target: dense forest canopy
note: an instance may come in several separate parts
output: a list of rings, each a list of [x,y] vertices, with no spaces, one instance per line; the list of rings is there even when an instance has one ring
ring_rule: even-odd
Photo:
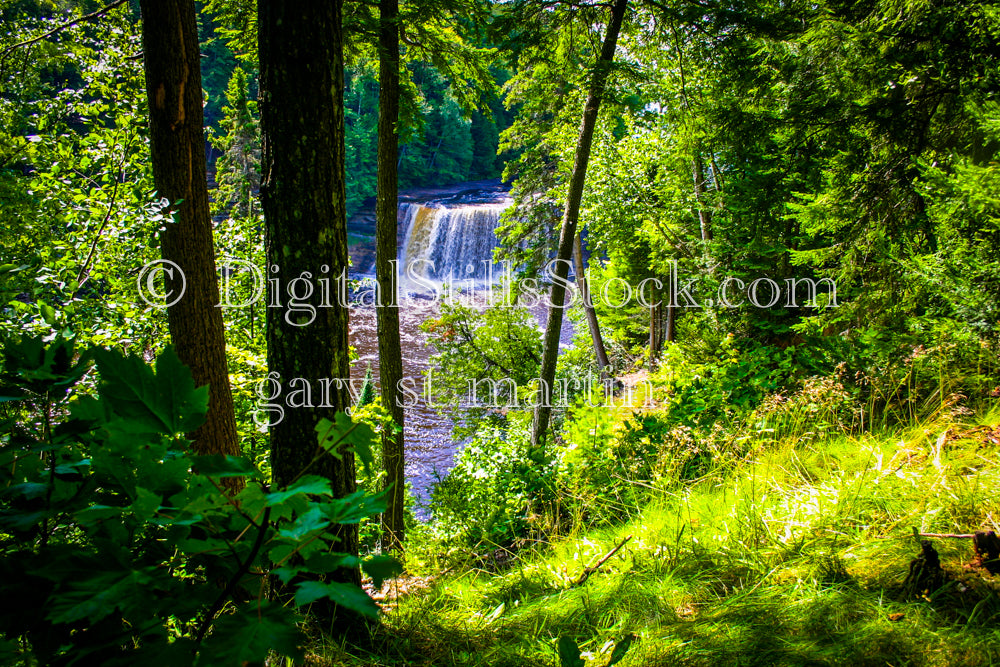
[[[0,590],[0,662],[7,664],[320,664],[355,665],[994,664],[997,654],[1000,443],[1000,5],[994,0],[582,0],[205,0],[0,0]]]

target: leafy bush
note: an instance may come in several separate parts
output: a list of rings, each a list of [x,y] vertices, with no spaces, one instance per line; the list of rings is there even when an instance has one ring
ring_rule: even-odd
[[[529,517],[535,504],[553,499],[557,464],[556,460],[531,449],[528,429],[530,425],[511,419],[505,427],[495,424],[483,426],[458,455],[456,465],[433,489],[431,506],[435,530],[443,538],[470,546],[482,543],[501,545],[509,544],[526,533],[529,527]]]
[[[271,651],[302,659],[299,608],[325,598],[351,613],[375,617],[379,608],[359,587],[323,577],[343,568],[364,567],[378,583],[394,571],[393,561],[377,558],[361,563],[355,555],[336,552],[335,528],[383,510],[383,499],[358,493],[334,499],[327,479],[305,474],[283,489],[268,488],[251,462],[239,457],[193,454],[185,437],[203,422],[208,400],[207,387],[198,388],[169,347],[157,358],[155,371],[137,358],[95,348],[77,356],[71,342],[58,338],[48,344],[32,338],[6,345],[0,399],[19,402],[20,420],[6,422],[0,441],[0,635],[26,662],[59,665],[230,665],[262,662]],[[317,426],[317,453],[338,456],[353,448],[364,459],[374,432],[339,413],[336,424],[325,421]],[[100,374],[97,396],[73,396],[72,387],[89,371],[93,359]],[[268,581],[281,581],[294,605],[267,599]]]
[[[982,400],[996,387],[1000,373],[997,351],[998,341],[979,337],[971,325],[950,319],[922,317],[909,319],[903,331],[887,331],[873,328],[860,330],[850,342],[844,354],[849,369],[856,371],[852,379],[865,403],[867,415],[883,415],[884,420],[891,423],[911,423],[930,417],[945,406],[951,396]]]
[[[856,397],[845,385],[842,378],[844,365],[842,363],[837,374],[823,377],[811,377],[804,380],[800,389],[789,394],[777,392],[768,396],[747,418],[748,424],[758,437],[763,436],[776,442],[786,437],[801,439],[811,439],[852,432],[862,425],[861,420],[862,415]]]
[[[612,411],[606,407],[580,403],[574,410],[563,433],[567,446],[561,453],[560,484],[576,506],[576,515],[587,525],[620,522],[623,513],[643,506],[648,500],[650,490],[659,486],[669,486],[699,477],[707,472],[717,452],[715,433],[706,434],[684,425],[678,425],[666,410],[656,409],[645,411]]]
[[[480,311],[476,307],[446,302],[441,304],[440,317],[423,322],[421,329],[428,334],[437,353],[431,358],[432,371],[428,379],[433,399],[446,413],[461,421],[456,427],[456,436],[461,437],[471,435],[486,416],[520,404],[525,401],[524,391],[538,377],[541,355],[541,335],[532,315],[526,308],[506,303],[500,303]]]

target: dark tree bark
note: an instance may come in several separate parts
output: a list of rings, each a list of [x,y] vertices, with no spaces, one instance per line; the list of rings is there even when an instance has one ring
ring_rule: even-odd
[[[401,547],[404,535],[404,447],[403,430],[404,422],[403,399],[400,386],[402,378],[402,357],[397,296],[393,261],[397,255],[398,185],[397,181],[400,53],[399,47],[398,0],[380,0],[379,57],[379,77],[378,164],[376,212],[376,275],[381,302],[377,306],[377,326],[379,350],[380,383],[383,396],[398,431],[383,435],[383,461],[386,473],[387,510],[383,516],[383,547],[390,550]]]
[[[610,369],[610,364],[600,330],[599,323],[592,299],[589,283],[586,276],[583,258],[583,244],[581,235],[578,230],[574,244],[574,268],[576,275],[576,282],[581,294],[584,311],[591,337],[596,359],[602,379],[607,379]]]
[[[539,382],[539,401],[535,410],[532,431],[532,446],[543,447],[551,413],[552,391],[558,354],[558,349],[565,304],[565,290],[569,261],[577,233],[580,208],[595,126],[607,79],[613,60],[622,23],[627,5],[627,0],[615,0],[600,56],[593,73],[580,127],[573,169],[569,186],[560,236],[560,241],[553,273],[553,284],[551,288],[547,323],[543,345],[543,354]]]
[[[269,290],[269,303],[276,299],[283,307],[267,307],[266,322],[269,371],[276,373],[284,392],[283,403],[292,403],[290,391],[311,388],[308,405],[300,393],[293,402],[301,407],[285,406],[282,420],[273,419],[270,430],[273,483],[277,487],[288,483],[305,470],[328,478],[335,496],[342,497],[356,490],[354,453],[344,450],[341,460],[329,455],[318,457],[316,423],[349,408],[348,312],[338,286],[348,267],[346,220],[343,67],[342,0],[259,0],[260,103],[263,145],[261,198],[265,217],[265,245],[269,279],[276,279],[278,288]],[[333,549],[344,553],[357,554],[357,526],[339,526]],[[338,580],[360,584],[360,573],[355,567],[337,573]],[[292,293],[296,304],[312,305],[315,311],[291,310]],[[309,297],[306,283],[314,286]]]
[[[676,341],[676,320],[677,306],[668,305],[666,307],[667,314],[666,323],[665,341],[672,343]]]
[[[171,201],[174,223],[166,226],[161,238],[162,258],[178,264],[186,282],[183,295],[167,312],[170,335],[180,360],[190,367],[196,385],[211,387],[207,420],[193,435],[195,452],[236,455],[240,453],[226,359],[222,313],[218,307],[219,292],[206,178],[206,146],[203,131],[202,96],[199,47],[194,3],[189,0],[141,0],[142,34],[150,124],[151,160],[157,194]],[[165,276],[167,293],[181,294],[181,275],[167,272]],[[242,482],[235,478],[230,484],[231,488],[241,486]]]

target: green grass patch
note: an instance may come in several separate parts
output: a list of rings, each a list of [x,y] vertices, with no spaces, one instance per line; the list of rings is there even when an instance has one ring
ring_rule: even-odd
[[[327,647],[318,665],[560,665],[556,645],[561,636],[577,642],[587,666],[608,665],[614,645],[630,635],[636,638],[619,665],[988,665],[1000,661],[1000,586],[992,577],[965,569],[973,557],[971,539],[934,539],[950,580],[940,590],[908,595],[902,584],[919,549],[911,531],[945,533],[992,529],[1000,511],[995,492],[1000,481],[998,449],[986,435],[1000,420],[996,409],[977,420],[961,424],[932,423],[909,429],[857,437],[840,436],[761,449],[742,462],[682,485],[652,490],[648,504],[624,514],[621,525],[578,531],[523,547],[500,568],[488,567],[479,559],[435,578],[430,586],[401,596],[390,608],[369,649]],[[439,566],[426,543],[410,556],[410,568],[432,576]],[[576,584],[582,572],[629,536],[630,540],[581,586]]]

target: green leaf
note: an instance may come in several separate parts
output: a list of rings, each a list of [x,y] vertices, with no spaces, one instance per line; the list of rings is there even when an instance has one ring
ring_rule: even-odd
[[[192,467],[196,473],[210,477],[255,477],[260,476],[260,472],[251,461],[243,457],[218,454],[191,456]]]
[[[331,520],[325,516],[321,507],[313,507],[305,513],[301,515],[293,522],[291,526],[279,529],[279,535],[290,539],[297,540],[316,530],[322,529],[330,525]]]
[[[286,585],[304,569],[300,567],[286,566],[288,567],[282,567],[276,568],[271,571],[272,575],[277,577],[282,583]]]
[[[262,489],[260,484],[255,483],[247,485],[237,496],[236,499],[241,509],[245,512],[252,516],[257,516],[264,508],[267,496],[266,492]]]
[[[111,417],[109,410],[109,406],[105,403],[92,396],[81,396],[71,403],[70,412],[72,419],[84,422],[95,422],[99,424],[106,423]]]
[[[316,475],[306,475],[283,491],[278,491],[267,494],[267,505],[272,506],[280,504],[292,497],[303,494],[310,494],[326,496],[332,496],[329,480]]]
[[[273,563],[278,564],[285,562],[295,551],[295,546],[288,544],[280,544],[270,550],[268,556]]]
[[[177,549],[183,553],[190,555],[211,553],[215,552],[222,553],[229,553],[230,546],[224,539],[181,539],[176,542]]]
[[[68,582],[68,590],[64,590],[50,598],[47,618],[57,623],[71,623],[84,620],[94,623],[119,610],[134,609],[146,604],[153,591],[151,587],[153,580],[146,572],[133,570],[119,570],[109,572],[97,573]]]
[[[366,467],[374,462],[371,447],[372,443],[376,442],[378,437],[370,425],[363,423],[354,423],[348,414],[340,412],[335,415],[337,427],[341,432],[343,441],[351,445]]]
[[[625,656],[635,639],[635,635],[629,635],[618,642],[615,646],[610,659],[606,666],[607,667],[611,667],[621,661]]]
[[[79,380],[88,369],[91,356],[90,352],[83,352],[74,366],[75,350],[72,342],[59,335],[49,341],[40,338],[25,337],[19,340],[9,341],[4,346],[5,363],[8,373],[15,377],[14,384],[38,393],[50,392],[53,387],[60,388],[69,387]],[[62,400],[67,395],[63,392],[50,396],[55,400]]]
[[[161,497],[157,494],[144,488],[139,487],[137,490],[137,497],[130,507],[138,520],[145,522],[155,515],[160,507],[161,501]]]
[[[567,636],[561,636],[558,641],[558,653],[561,667],[584,667],[585,663],[580,656],[581,652],[576,642],[571,638]]]
[[[295,595],[295,603],[299,606],[304,606],[323,598],[328,598],[338,605],[368,617],[377,618],[380,610],[373,600],[360,588],[351,584],[335,582],[327,582],[307,581],[300,584]]]
[[[101,375],[100,395],[110,403],[117,415],[132,422],[139,431],[169,434],[181,434],[193,431],[204,422],[208,404],[208,386],[196,389],[190,373],[169,346],[157,358],[156,373],[137,356],[125,357],[112,350],[96,350],[95,354]]]
[[[296,626],[298,618],[294,610],[273,602],[267,602],[250,604],[235,613],[221,616],[215,623],[212,631],[199,654],[197,665],[202,666],[217,665],[221,666],[263,663],[269,651],[273,650],[296,661],[304,660],[304,654],[300,646],[304,639]]]
[[[391,556],[385,555],[378,555],[364,561],[362,565],[363,570],[371,577],[375,588],[380,589],[384,581],[397,576],[402,573],[403,569],[401,563]]]
[[[96,524],[104,520],[121,517],[124,508],[101,505],[93,505],[78,512],[74,515],[74,519],[81,525],[85,527]]]
[[[2,496],[5,498],[13,497],[28,500],[42,497],[49,491],[49,485],[35,482],[26,482],[19,484],[13,485],[3,490]]]
[[[343,412],[335,414],[335,423],[323,418],[316,426],[318,445],[339,459],[342,455],[342,446],[346,444],[358,455],[362,462],[366,474],[371,474],[370,467],[374,461],[372,450],[372,443],[376,441],[377,435],[369,425],[364,423],[355,423],[350,416]]]
[[[358,491],[342,498],[336,499],[323,505],[323,510],[329,520],[334,523],[345,524],[354,524],[369,516],[385,512],[387,508],[384,491],[374,496],[367,495],[366,491]]]
[[[43,320],[47,323],[53,326],[57,325],[55,311],[53,307],[41,301],[39,301],[40,312]]]
[[[6,667],[25,664],[18,659],[19,647],[17,642],[0,638],[0,666]]]
[[[311,572],[324,574],[329,573],[340,568],[358,568],[361,564],[361,559],[356,556],[341,553],[319,552],[313,554],[306,559],[304,567]]]
[[[16,530],[17,531],[28,531],[34,528],[51,514],[45,511],[36,511],[34,512],[19,512],[15,514],[5,515],[0,515],[0,528]]]

